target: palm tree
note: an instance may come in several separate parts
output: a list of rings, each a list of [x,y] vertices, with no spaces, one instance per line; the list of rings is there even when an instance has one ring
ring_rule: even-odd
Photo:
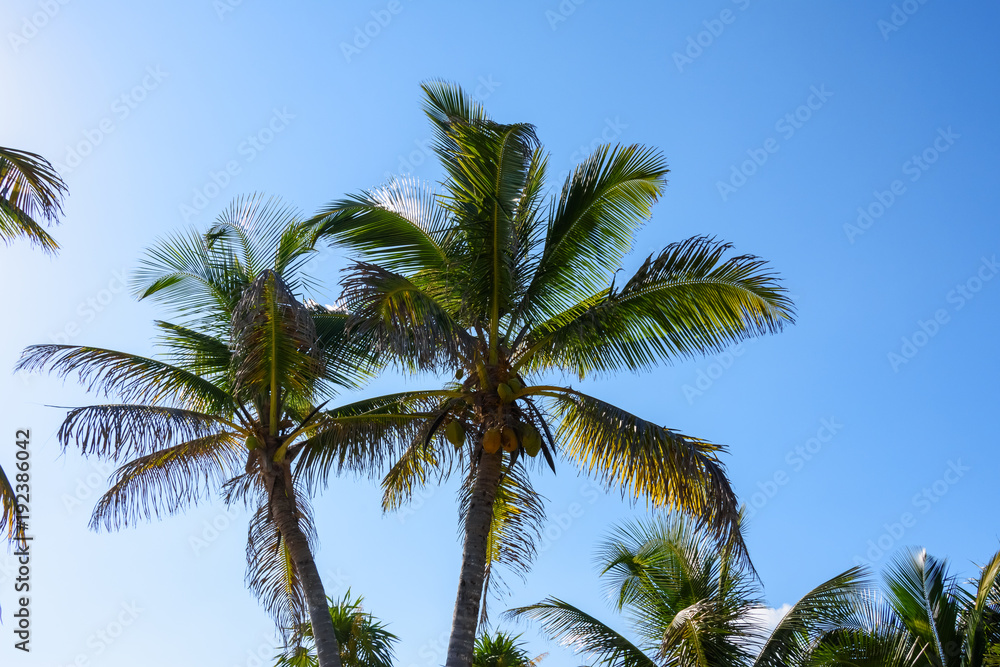
[[[817,652],[817,659],[825,664],[891,667],[981,667],[995,664],[1000,651],[1000,550],[981,569],[980,577],[971,581],[972,590],[966,590],[947,571],[947,563],[927,554],[924,549],[908,549],[896,556],[883,574],[885,589],[884,597],[871,590],[855,615],[840,628],[826,636]]]
[[[754,576],[728,545],[722,545],[684,516],[672,514],[620,526],[597,552],[602,576],[608,577],[606,590],[616,609],[631,623],[637,642],[629,640],[595,617],[562,600],[551,597],[535,605],[510,610],[510,616],[538,621],[546,634],[593,658],[596,664],[611,667],[783,667],[812,664],[813,648],[819,639],[852,616],[863,585],[861,568],[851,569],[818,586],[793,605],[767,637],[762,635],[757,611],[763,604]]]
[[[457,379],[440,391],[421,438],[393,456],[398,460],[384,480],[386,508],[395,508],[430,476],[446,477],[454,467],[463,471],[465,482],[461,512],[465,538],[447,667],[469,667],[485,588],[495,562],[521,569],[531,560],[543,510],[522,461],[540,452],[551,469],[558,454],[626,496],[695,512],[717,535],[739,541],[736,500],[718,456],[724,448],[641,419],[623,409],[569,387],[540,383],[551,370],[581,377],[652,368],[656,363],[718,351],[744,338],[775,332],[792,320],[792,306],[781,285],[762,260],[748,255],[726,257],[729,245],[703,237],[672,244],[646,260],[630,278],[617,286],[613,278],[665,184],[666,164],[656,151],[640,146],[602,147],[574,170],[557,198],[546,198],[546,159],[531,124],[497,124],[462,89],[434,82],[423,86],[426,111],[437,135],[434,148],[446,172],[442,195],[411,181],[401,181],[333,203],[315,218],[317,236],[343,245],[359,259],[344,279],[344,301],[354,314],[352,330],[407,369],[454,373]]]
[[[363,609],[363,597],[352,598],[350,590],[339,600],[329,599],[329,611],[340,648],[340,656],[342,667],[393,667],[394,649],[398,637],[387,630],[385,625]],[[300,630],[293,643],[278,656],[274,667],[315,667],[319,664],[316,655],[312,625],[308,622]]]
[[[160,360],[106,349],[69,345],[36,345],[25,350],[17,368],[75,375],[88,390],[118,397],[119,403],[71,409],[57,434],[62,445],[121,464],[93,513],[91,528],[117,529],[154,516],[173,514],[219,491],[227,503],[242,502],[253,508],[248,542],[248,585],[283,629],[297,627],[309,616],[321,666],[340,666],[340,653],[314,557],[315,537],[306,485],[305,453],[319,457],[318,448],[338,446],[338,457],[364,456],[363,442],[353,449],[344,445],[360,423],[368,434],[382,421],[393,421],[376,401],[363,401],[319,414],[318,397],[327,397],[367,379],[372,357],[345,337],[346,312],[300,300],[294,295],[312,284],[302,270],[312,251],[310,232],[290,211],[258,197],[235,201],[208,233],[173,236],[151,251],[136,275],[138,297],[155,298],[174,308],[183,323],[156,322],[165,354]]]
[[[46,251],[53,253],[58,250],[58,245],[37,220],[44,219],[50,222],[58,222],[58,217],[62,212],[62,199],[67,191],[66,185],[50,163],[43,157],[34,153],[0,146],[0,240],[9,243],[15,238],[26,237]]]
[[[534,667],[544,658],[546,653],[532,659],[524,647],[524,642],[519,641],[521,635],[513,635],[500,631],[481,635],[476,641],[472,663],[472,667]]]
[[[61,204],[67,189],[61,178],[49,162],[39,155],[15,149],[0,147],[0,239],[8,244],[15,238],[26,237],[49,252],[55,252],[59,247],[35,219],[42,218],[55,223],[62,211]],[[0,466],[0,533],[9,542],[23,538],[25,527],[22,520],[14,488]]]

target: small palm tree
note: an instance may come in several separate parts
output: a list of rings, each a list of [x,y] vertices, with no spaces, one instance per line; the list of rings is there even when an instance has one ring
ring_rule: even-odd
[[[120,403],[71,409],[57,434],[60,444],[119,463],[111,488],[97,503],[90,525],[95,529],[117,529],[154,516],[171,515],[219,491],[227,503],[243,502],[253,509],[249,532],[247,577],[249,586],[283,629],[297,627],[310,618],[320,666],[339,666],[340,653],[314,557],[315,537],[306,483],[310,461],[333,456],[365,456],[363,444],[352,435],[360,426],[367,435],[394,419],[377,401],[365,401],[320,413],[321,401],[368,378],[372,360],[367,351],[351,344],[344,334],[347,312],[300,300],[295,294],[311,284],[301,270],[313,251],[309,230],[287,209],[255,197],[234,202],[207,234],[176,235],[152,250],[137,274],[138,296],[158,299],[172,307],[184,323],[157,322],[165,358],[155,359],[106,349],[68,345],[36,345],[25,350],[17,369],[54,371],[63,377],[74,374],[87,389],[118,397]]]
[[[340,656],[342,667],[393,667],[395,645],[399,638],[387,630],[385,624],[363,609],[363,597],[352,598],[349,589],[340,600],[329,599],[329,612],[340,648]],[[316,656],[315,639],[311,623],[307,623],[298,629],[293,641],[278,657],[274,667],[315,667],[319,664]]]
[[[458,380],[424,397],[436,400],[421,437],[402,449],[382,448],[397,461],[384,480],[386,509],[400,506],[425,481],[461,469],[465,480],[461,512],[465,538],[447,667],[468,667],[484,610],[483,592],[497,562],[521,571],[531,560],[544,512],[524,463],[539,453],[553,471],[557,455],[627,496],[696,513],[717,535],[739,541],[738,506],[719,456],[724,447],[658,425],[574,388],[543,382],[554,371],[583,377],[652,368],[656,363],[713,352],[749,337],[775,332],[792,320],[792,306],[777,278],[758,257],[727,255],[729,245],[701,237],[673,244],[648,258],[630,278],[616,284],[614,277],[665,184],[666,164],[656,151],[640,146],[602,147],[575,169],[554,201],[546,198],[546,157],[530,124],[497,124],[461,89],[443,84],[426,84],[424,105],[438,138],[434,148],[446,172],[442,195],[406,180],[334,203],[316,217],[317,235],[343,245],[361,260],[346,274],[344,299],[354,316],[352,330],[407,369],[447,372]]]
[[[633,642],[593,616],[558,598],[549,598],[537,604],[508,611],[511,616],[537,621],[547,635],[594,659],[594,664],[612,667],[784,667],[811,664],[812,651],[819,638],[851,618],[864,582],[859,567],[834,577],[805,595],[786,613],[768,637],[762,635],[755,612],[763,606],[755,576],[734,555],[729,545],[723,545],[682,515],[672,514],[620,526],[597,552],[601,575],[607,577],[607,595],[631,625],[637,640]]]
[[[871,590],[854,617],[826,637],[817,651],[817,659],[826,664],[892,667],[980,667],[995,665],[1000,651],[1000,551],[994,554],[976,579],[971,581],[971,590],[964,589],[955,578],[948,574],[946,561],[934,558],[921,549],[908,549],[896,556],[883,574],[885,591],[883,596]]]
[[[43,219],[49,222],[58,222],[58,217],[62,212],[62,199],[67,191],[66,185],[50,163],[43,157],[34,153],[0,146],[0,240],[7,243],[19,237],[25,237],[46,251],[54,253],[59,246],[38,221]]]
[[[500,631],[481,635],[476,641],[471,667],[534,667],[544,658],[546,653],[532,659],[524,647],[524,642],[519,641],[521,635],[512,635]]]

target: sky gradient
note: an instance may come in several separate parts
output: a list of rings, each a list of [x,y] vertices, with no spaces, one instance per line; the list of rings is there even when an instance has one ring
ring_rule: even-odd
[[[185,0],[166,4],[7,0],[0,23],[1,145],[39,152],[54,162],[70,187],[63,224],[52,230],[63,250],[52,259],[22,241],[0,249],[0,272],[12,304],[0,341],[0,367],[11,369],[26,345],[56,341],[152,353],[153,320],[167,313],[129,296],[127,274],[156,239],[186,228],[204,229],[235,196],[258,191],[273,195],[309,214],[330,201],[405,173],[434,183],[442,174],[429,155],[430,128],[420,109],[420,81],[441,78],[465,86],[501,122],[532,122],[550,155],[552,185],[601,143],[641,143],[662,149],[671,168],[667,190],[626,261],[626,273],[667,243],[702,234],[733,242],[734,252],[763,256],[781,275],[797,304],[797,323],[778,335],[746,342],[722,355],[664,365],[650,373],[596,379],[574,385],[661,424],[729,446],[725,464],[752,517],[746,536],[770,606],[778,608],[859,561],[881,568],[903,546],[924,546],[967,577],[1000,546],[991,508],[1000,502],[996,417],[1000,363],[995,349],[1000,291],[997,166],[1000,145],[996,3],[924,1],[808,3],[715,0],[693,3],[581,0],[449,4],[404,0],[345,3]],[[86,521],[108,473],[72,451],[61,454],[55,434],[66,407],[96,402],[71,381],[9,375],[0,385],[0,465],[13,469],[15,429],[30,428],[33,470],[32,653],[14,651],[10,614],[15,608],[10,556],[0,555],[0,662],[6,666],[127,665],[255,665],[253,653],[275,643],[271,622],[243,585],[247,515],[214,502],[175,517],[115,534],[89,533]],[[331,595],[351,589],[400,637],[400,667],[431,667],[443,663],[460,561],[455,482],[427,489],[407,511],[383,516],[376,483],[338,478],[316,502],[320,572]],[[548,499],[549,522],[535,565],[523,580],[508,575],[509,596],[491,602],[494,611],[555,595],[611,620],[593,564],[594,547],[615,521],[646,512],[602,490],[565,463],[537,484]],[[323,250],[314,267],[327,289],[311,297],[333,303],[344,259],[338,250]],[[545,666],[572,667],[580,660],[520,625],[532,653],[550,652]],[[435,378],[402,378],[390,371],[362,394],[434,385]]]

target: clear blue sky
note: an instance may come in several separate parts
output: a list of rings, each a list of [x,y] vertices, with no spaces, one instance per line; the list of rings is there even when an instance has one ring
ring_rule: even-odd
[[[445,3],[411,0],[344,3],[187,0],[157,4],[101,1],[7,0],[0,24],[1,144],[40,152],[60,165],[70,189],[64,222],[55,232],[64,250],[53,260],[21,243],[0,248],[0,269],[10,304],[0,343],[0,366],[11,369],[24,345],[61,339],[148,353],[156,309],[123,293],[119,278],[157,237],[188,225],[203,227],[237,194],[269,192],[306,211],[404,170],[433,182],[440,174],[421,146],[431,135],[419,107],[419,82],[445,78],[478,93],[497,120],[534,122],[558,175],[604,139],[662,148],[671,166],[670,185],[629,259],[629,268],[666,243],[698,234],[715,235],[770,261],[786,280],[799,308],[799,322],[780,335],[748,342],[727,356],[681,363],[649,373],[588,383],[587,389],[655,421],[730,446],[726,461],[736,490],[755,510],[747,537],[771,607],[779,607],[863,558],[886,564],[878,549],[922,544],[967,576],[1000,546],[993,509],[998,505],[996,317],[1000,300],[997,166],[999,144],[997,6],[987,2],[902,1],[807,3],[716,0],[696,3],[575,0]],[[33,433],[33,651],[28,657],[12,649],[13,584],[0,568],[0,663],[63,667],[81,656],[99,666],[195,664],[253,665],[247,653],[272,640],[270,621],[243,587],[246,516],[227,517],[219,503],[119,534],[89,534],[86,518],[104,479],[74,452],[61,457],[54,435],[65,412],[46,405],[81,405],[90,399],[75,385],[9,375],[0,385],[0,464],[12,467],[16,427]],[[409,514],[382,517],[373,484],[340,479],[317,502],[321,570],[334,593],[351,586],[401,636],[400,667],[431,667],[443,662],[460,554],[454,484],[430,492]],[[592,564],[593,547],[613,521],[645,511],[589,489],[567,464],[540,482],[553,522],[535,567],[493,610],[556,595],[608,617]],[[570,667],[579,660],[523,627],[532,651],[551,651],[547,666]],[[332,301],[343,259],[331,251],[317,267]],[[366,391],[385,391],[403,383],[390,375]],[[210,542],[196,553],[191,536]]]

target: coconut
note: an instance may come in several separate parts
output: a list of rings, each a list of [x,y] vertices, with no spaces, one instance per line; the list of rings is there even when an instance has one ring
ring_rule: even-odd
[[[492,428],[486,431],[483,436],[482,445],[485,452],[489,454],[493,454],[499,451],[501,446],[501,434],[499,429]]]
[[[511,428],[507,428],[502,431],[502,447],[505,452],[511,453],[517,450],[519,446],[518,436],[516,430]]]
[[[454,445],[456,449],[460,449],[464,444],[466,433],[464,426],[460,421],[455,420],[450,422],[446,428],[446,438]]]

